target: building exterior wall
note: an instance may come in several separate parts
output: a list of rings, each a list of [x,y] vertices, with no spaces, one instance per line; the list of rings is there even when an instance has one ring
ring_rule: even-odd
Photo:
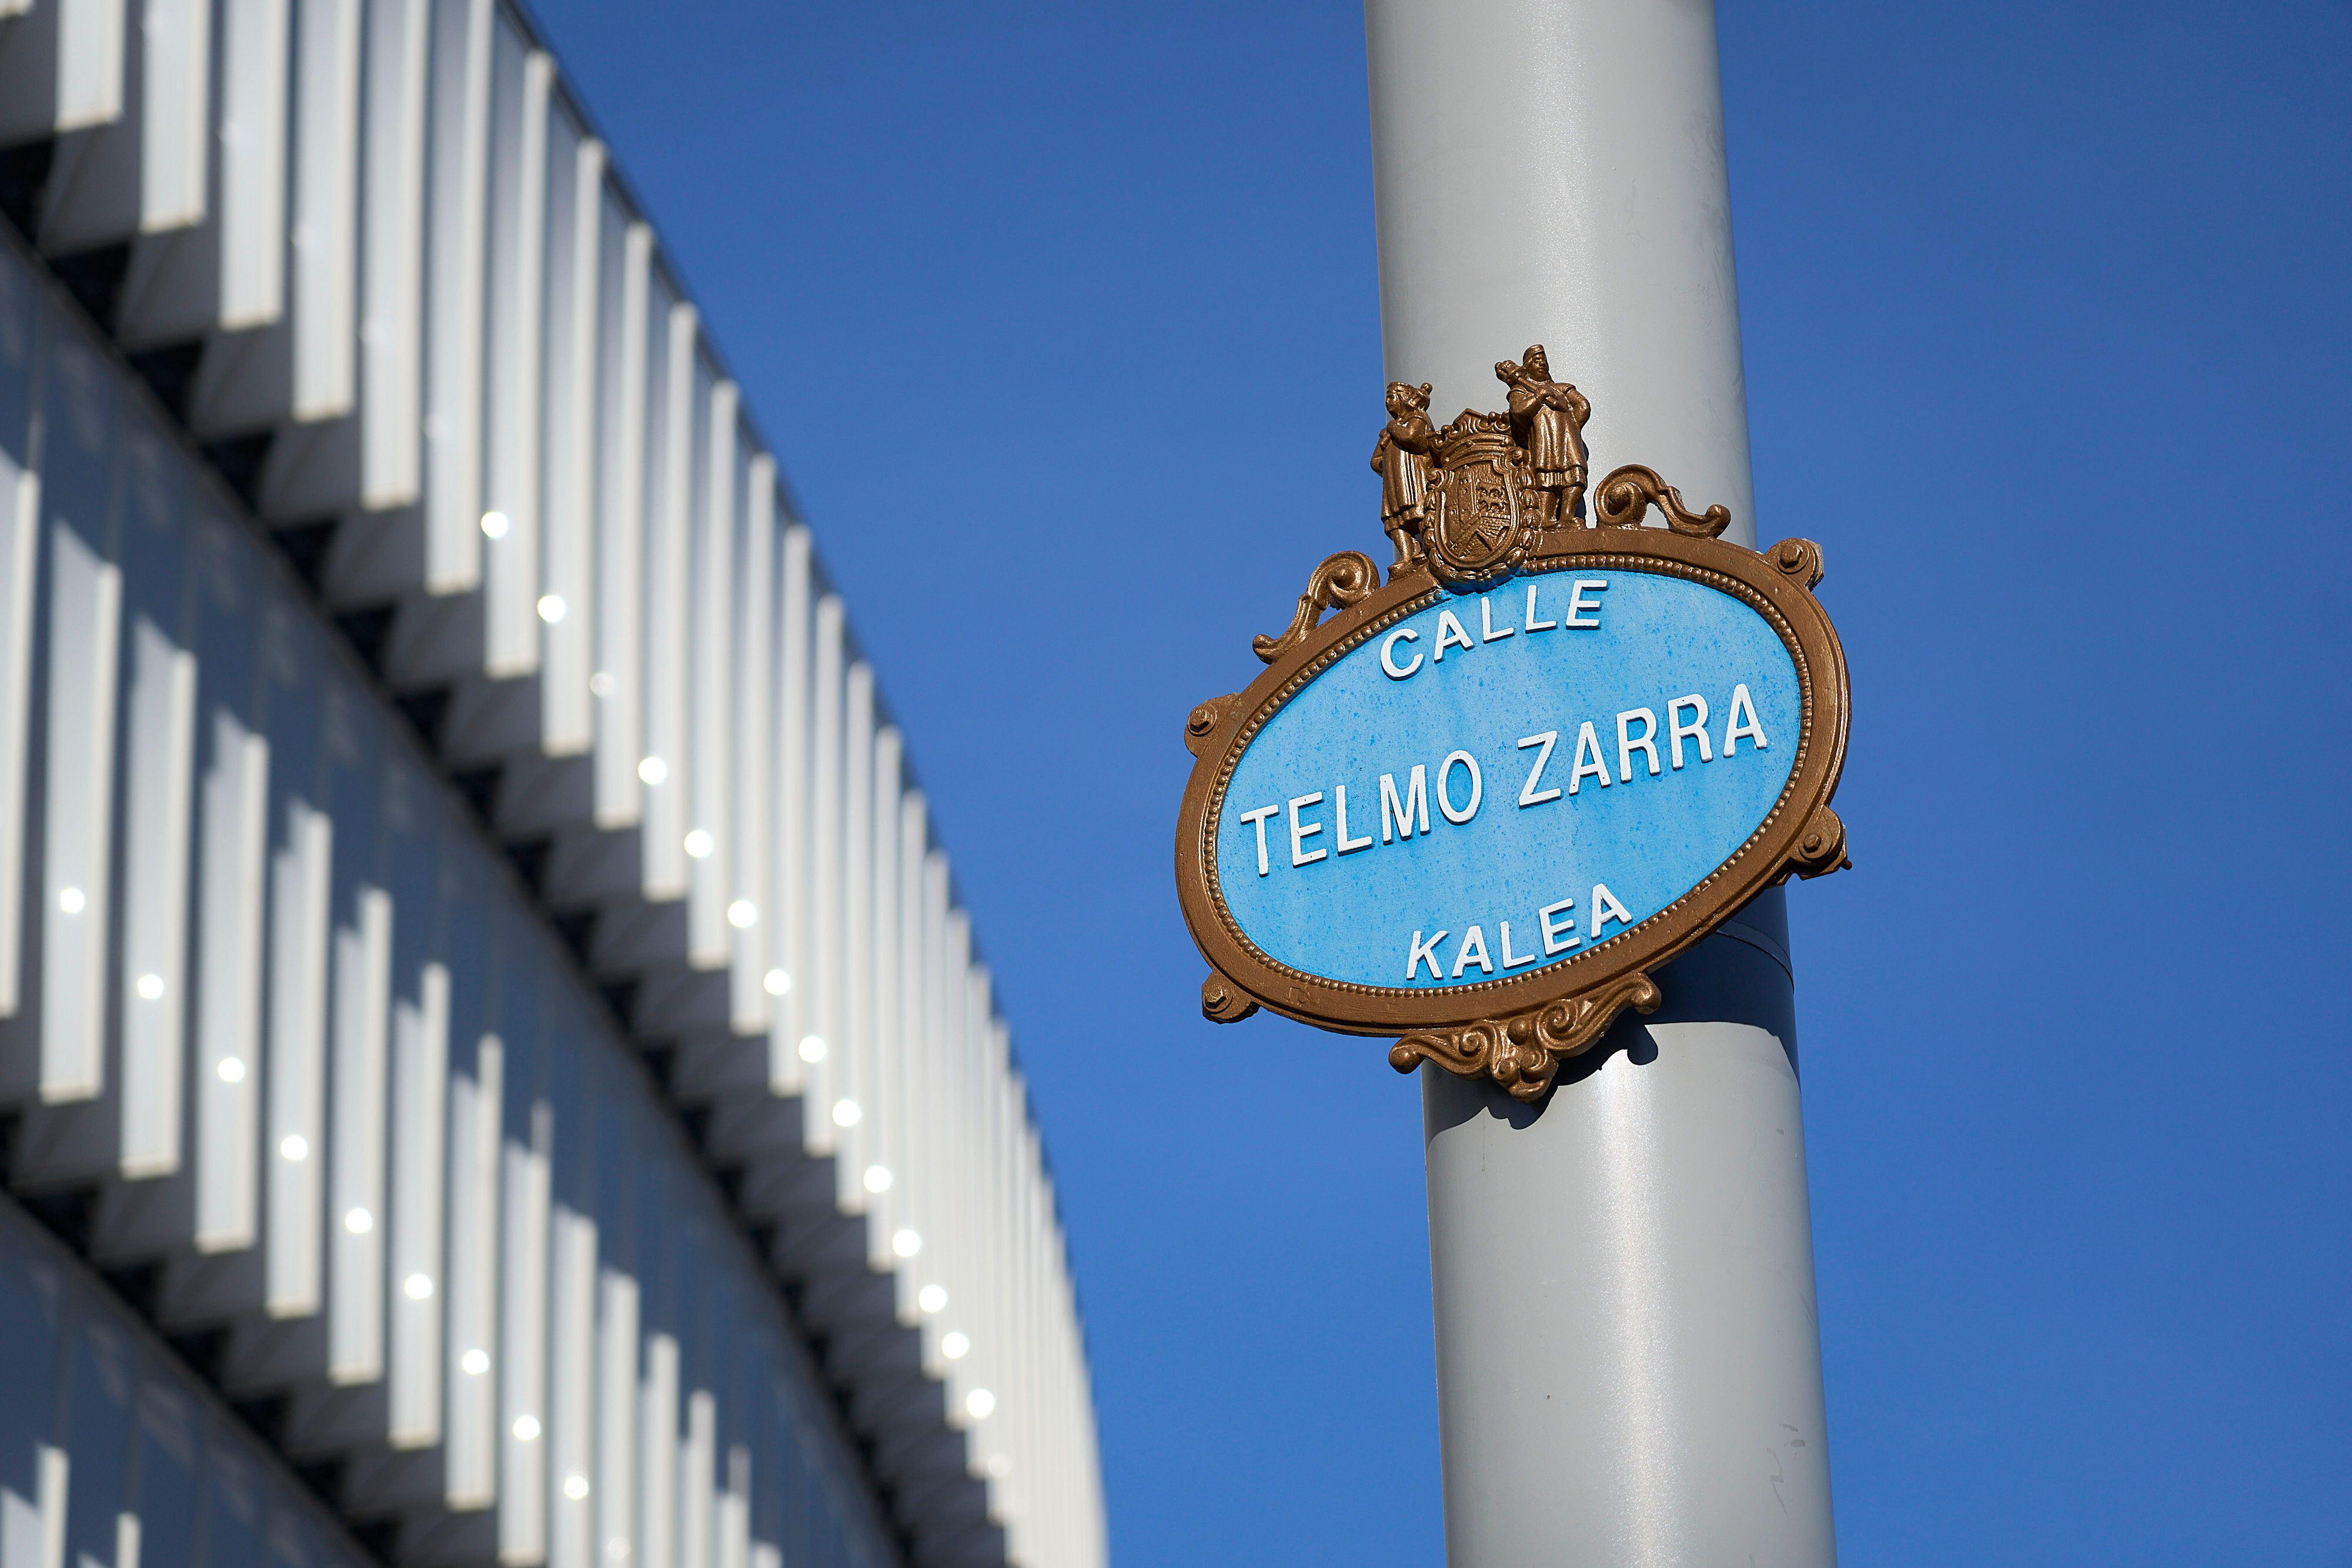
[[[0,1297],[37,1272],[28,1212],[72,1248],[72,1299],[91,1322],[140,1317],[138,1375],[218,1425],[224,1398],[268,1442],[252,1484],[335,1552],[414,1563],[1099,1563],[1105,1548],[1084,1342],[1055,1202],[1018,1068],[899,729],[702,321],[524,17],[488,0],[0,0],[0,1108],[7,1128]],[[0,1383],[0,1568],[51,1568],[76,1501],[40,1468],[108,1476],[57,1402]]]
[[[359,1568],[368,1558],[357,1541],[288,1471],[281,1458],[224,1406],[110,1290],[11,1200],[0,1197],[0,1562],[137,1563],[146,1568],[195,1568],[199,1564],[267,1564],[270,1568]]]

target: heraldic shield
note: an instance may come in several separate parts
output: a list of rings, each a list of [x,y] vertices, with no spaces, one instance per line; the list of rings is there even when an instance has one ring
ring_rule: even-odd
[[[1538,530],[1524,455],[1504,416],[1465,413],[1441,434],[1436,456],[1437,474],[1428,528],[1431,563],[1441,580],[1465,588],[1507,580],[1522,563]]]

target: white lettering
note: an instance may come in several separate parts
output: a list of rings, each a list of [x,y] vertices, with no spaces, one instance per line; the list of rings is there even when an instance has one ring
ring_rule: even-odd
[[[1544,630],[1555,629],[1559,622],[1550,620],[1538,621],[1537,616],[1537,600],[1538,585],[1531,580],[1527,586],[1527,611],[1524,629],[1530,633]]]
[[[1543,956],[1551,956],[1571,949],[1580,943],[1582,937],[1570,935],[1574,925],[1573,918],[1556,919],[1561,913],[1574,907],[1574,902],[1571,897],[1546,906],[1538,912],[1543,941]]]
[[[1734,687],[1721,753],[1727,758],[1735,754],[1737,739],[1743,735],[1752,737],[1758,750],[1767,749],[1769,746],[1747,685],[1741,683]],[[1745,724],[1740,721],[1743,713],[1746,716]]]
[[[1412,642],[1419,640],[1417,631],[1410,627],[1399,627],[1381,643],[1381,664],[1384,674],[1393,680],[1402,680],[1413,674],[1422,665],[1423,656],[1417,651],[1409,664],[1400,667],[1394,664],[1391,653],[1399,641]]]
[[[1409,982],[1413,978],[1418,966],[1424,958],[1429,966],[1433,978],[1442,980],[1444,977],[1434,949],[1436,946],[1448,933],[1442,929],[1430,936],[1424,944],[1422,930],[1415,929],[1409,946],[1408,966],[1405,977]]]
[[[1670,700],[1667,716],[1670,735],[1672,767],[1680,770],[1685,765],[1683,743],[1686,737],[1696,741],[1700,762],[1712,761],[1711,745],[1705,728],[1708,716],[1708,706],[1702,696],[1694,694]],[[1696,717],[1687,725],[1683,724],[1677,715],[1685,706],[1696,709]]]
[[[1414,832],[1413,821],[1417,810],[1420,832],[1424,836],[1430,831],[1424,765],[1415,765],[1411,772],[1408,788],[1402,801],[1399,800],[1392,774],[1383,774],[1381,779],[1381,842],[1388,843],[1397,837],[1410,838]]]
[[[1480,601],[1483,642],[1490,642],[1512,636],[1516,629],[1507,625],[1498,631],[1492,626],[1490,600],[1483,595]]]
[[[1449,646],[1459,646],[1465,649],[1474,648],[1475,644],[1450,609],[1441,610],[1437,643],[1432,663],[1442,662],[1444,651]]]
[[[1491,975],[1496,971],[1487,953],[1481,927],[1474,925],[1465,934],[1452,969],[1451,977],[1459,978],[1468,965],[1475,960],[1485,973]]]
[[[1662,769],[1654,739],[1656,722],[1654,712],[1645,707],[1619,713],[1616,716],[1620,771],[1619,782],[1628,782],[1632,777],[1631,754],[1638,748],[1646,754],[1648,774],[1657,776]],[[1644,730],[1640,737],[1630,737],[1628,721],[1639,718],[1644,724]]]
[[[1601,592],[1608,588],[1607,580],[1578,580],[1572,583],[1570,602],[1562,624],[1569,629],[1597,629],[1600,624],[1598,613],[1601,606],[1598,600],[1587,600],[1584,596],[1587,589]],[[1580,618],[1585,612],[1591,612],[1591,620]]]
[[[1408,946],[1406,980],[1414,981],[1423,962],[1427,962],[1432,980],[1460,979],[1474,967],[1489,977],[1498,973],[1496,956],[1490,954],[1484,924],[1474,924],[1465,930],[1457,945],[1450,970],[1441,963],[1437,950],[1450,932],[1413,929]],[[1537,910],[1537,922],[1541,939],[1539,953],[1516,950],[1512,921],[1497,921],[1499,972],[1505,974],[1571,951],[1583,945],[1586,936],[1575,933],[1576,920],[1569,915],[1577,901],[1565,897]],[[1633,923],[1630,912],[1604,883],[1593,884],[1594,941],[1601,940],[1600,928],[1612,919],[1629,928]]]
[[[1483,784],[1476,760],[1467,752],[1457,750],[1448,754],[1441,764],[1436,793],[1440,811],[1449,822],[1458,825],[1465,824],[1475,817],[1482,800]],[[1468,769],[1473,783],[1467,805],[1458,810],[1453,806],[1448,794],[1448,784],[1453,768],[1458,764]]]
[[[1604,789],[1612,783],[1612,777],[1600,747],[1594,725],[1587,720],[1580,727],[1572,772],[1567,793],[1572,796],[1578,793],[1581,780],[1588,777],[1595,779]]]
[[[1557,741],[1557,730],[1519,738],[1517,747],[1522,750],[1538,746],[1541,748],[1518,797],[1517,805],[1524,808],[1559,799],[1562,793],[1561,788],[1556,786],[1538,792],[1537,787],[1545,767]]]
[[[1336,791],[1336,833],[1338,852],[1342,855],[1371,846],[1373,841],[1369,834],[1352,841],[1348,837],[1347,790],[1345,786],[1339,786]]]
[[[1265,821],[1281,810],[1280,805],[1270,805],[1239,816],[1238,821],[1254,825],[1256,834],[1257,874],[1262,877],[1269,874],[1269,865]]]
[[[1324,859],[1328,851],[1319,846],[1311,853],[1303,853],[1304,839],[1321,833],[1321,823],[1301,824],[1300,810],[1321,803],[1323,793],[1317,791],[1305,796],[1291,799],[1287,803],[1287,810],[1291,847],[1291,864],[1296,868]]]

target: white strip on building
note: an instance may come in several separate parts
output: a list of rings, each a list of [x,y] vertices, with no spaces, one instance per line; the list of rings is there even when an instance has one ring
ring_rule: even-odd
[[[1019,1070],[902,736],[705,324],[527,20],[499,0],[0,0],[0,1568],[480,1563],[646,1568],[1097,1568],[1107,1553],[1087,1365],[1057,1207]]]

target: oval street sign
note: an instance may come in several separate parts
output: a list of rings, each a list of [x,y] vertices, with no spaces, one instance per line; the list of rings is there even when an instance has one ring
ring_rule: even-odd
[[[1621,1009],[1658,1005],[1653,973],[1774,882],[1845,864],[1843,829],[1831,807],[1846,739],[1846,674],[1836,635],[1811,591],[1821,574],[1818,548],[1792,538],[1761,554],[1717,539],[1727,514],[1695,515],[1647,468],[1618,469],[1593,490],[1596,526],[1580,526],[1582,397],[1564,403],[1579,438],[1549,494],[1507,416],[1466,413],[1443,432],[1413,427],[1411,388],[1393,387],[1381,459],[1420,456],[1421,516],[1391,517],[1399,558],[1383,587],[1369,558],[1346,552],[1318,569],[1289,632],[1257,644],[1270,666],[1245,692],[1196,708],[1186,731],[1198,760],[1181,808],[1176,857],[1181,902],[1213,975],[1202,989],[1205,1014],[1230,1022],[1263,1006],[1326,1029],[1400,1036],[1391,1060],[1402,1071],[1424,1060],[1493,1077],[1526,1099],[1541,1095],[1563,1057],[1590,1047]],[[1670,526],[1637,526],[1654,504]]]

